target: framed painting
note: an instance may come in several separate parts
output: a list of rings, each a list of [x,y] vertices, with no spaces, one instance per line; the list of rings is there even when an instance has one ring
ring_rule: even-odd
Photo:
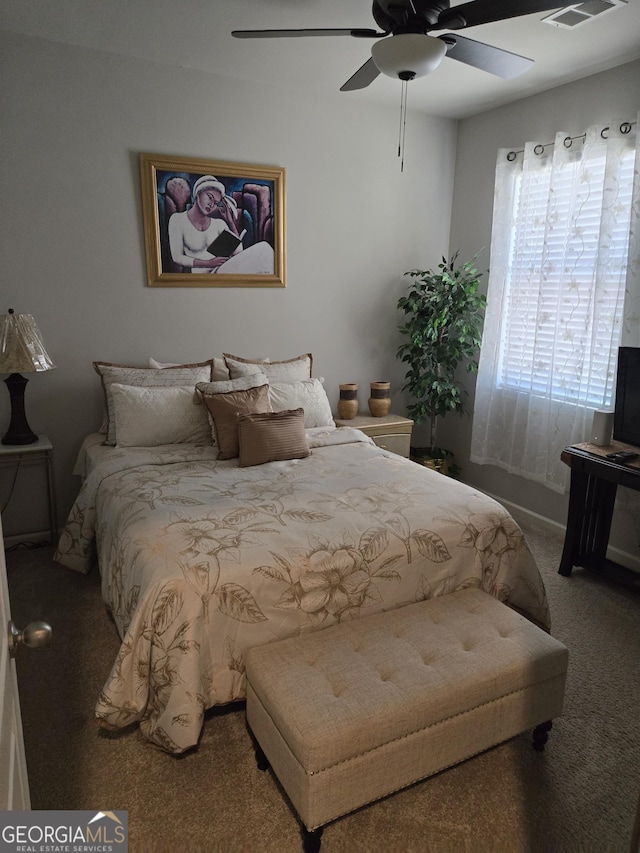
[[[200,159],[179,158],[141,153],[140,158],[142,197],[148,287],[285,287],[285,172],[284,168]]]

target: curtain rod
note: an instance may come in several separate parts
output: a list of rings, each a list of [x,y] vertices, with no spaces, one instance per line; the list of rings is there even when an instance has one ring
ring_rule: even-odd
[[[629,122],[625,121],[620,124],[619,130],[622,134],[626,134],[630,133],[633,126],[637,124],[637,121]],[[585,133],[573,137],[567,136],[563,141],[565,148],[570,148],[574,140],[579,139],[585,140],[587,134]],[[547,147],[555,146],[555,142],[551,142],[544,144],[537,144],[534,148],[535,155],[541,155]],[[516,158],[519,153],[523,153],[525,149],[521,149],[509,151],[506,156],[506,159],[511,162]],[[607,139],[607,134],[611,127],[607,126],[601,129],[600,135],[603,139]]]

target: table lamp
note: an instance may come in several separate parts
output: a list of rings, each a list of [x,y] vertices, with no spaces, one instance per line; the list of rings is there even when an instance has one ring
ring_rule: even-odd
[[[11,404],[11,416],[9,429],[2,439],[2,444],[11,445],[25,445],[37,441],[38,437],[30,428],[26,418],[24,400],[25,389],[28,381],[21,373],[45,371],[56,367],[46,351],[38,327],[30,314],[15,314],[12,308],[7,315],[0,315],[0,373],[11,374],[4,380],[9,391]]]

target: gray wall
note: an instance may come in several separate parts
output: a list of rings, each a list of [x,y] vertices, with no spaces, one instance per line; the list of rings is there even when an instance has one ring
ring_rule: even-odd
[[[459,122],[451,232],[451,248],[460,249],[462,257],[467,258],[482,250],[479,269],[486,270],[489,266],[494,176],[498,148],[520,148],[528,140],[553,141],[556,132],[564,130],[571,136],[581,134],[590,125],[607,126],[615,117],[634,121],[640,108],[640,61],[636,61]],[[562,524],[566,521],[567,497],[495,467],[474,465],[469,460],[471,420],[449,417],[446,422],[447,438],[463,468],[465,480],[482,489]],[[611,541],[633,555],[640,556],[640,506],[634,494],[621,490]]]
[[[369,381],[388,377],[393,383],[394,411],[404,412],[403,368],[396,360],[398,314],[395,305],[404,288],[400,275],[412,267],[433,266],[451,249],[466,259],[489,245],[496,150],[535,138],[549,140],[560,127],[574,136],[592,123],[608,123],[612,116],[637,114],[639,61],[459,122],[410,113],[404,173],[396,157],[398,112],[366,105],[349,96],[307,100],[293,93],[192,71],[0,32],[1,247],[4,267],[0,282],[0,306],[35,315],[57,370],[30,376],[26,402],[31,427],[53,439],[60,523],[65,519],[79,485],[70,472],[83,437],[100,425],[103,401],[93,359],[144,365],[150,355],[164,361],[198,360],[225,352],[286,358],[309,350],[335,407],[339,381],[359,382],[361,408],[365,408]],[[140,151],[282,166],[286,169],[287,223],[287,289],[146,288],[138,161]],[[470,420],[449,416],[444,429],[469,483],[562,524],[566,516],[566,497],[494,468],[469,464]],[[6,538],[47,527],[43,482],[38,469],[22,469],[3,521]],[[632,552],[639,539],[637,512],[631,507],[621,519],[627,530],[620,540]],[[0,388],[0,433],[5,431],[9,418],[8,394]],[[12,487],[10,471],[0,469],[0,506]],[[417,428],[416,443],[424,443],[424,428]],[[485,249],[481,269],[489,266]]]
[[[448,246],[457,125],[451,120],[411,114],[407,123],[404,173],[397,158],[398,112],[364,105],[349,95],[312,99],[240,81],[0,32],[1,252],[0,309],[34,314],[57,370],[29,376],[26,403],[31,428],[53,439],[60,522],[65,519],[80,483],[70,473],[83,436],[99,427],[102,415],[101,389],[91,361],[100,360],[146,365],[149,355],[161,361],[199,360],[226,352],[285,359],[310,350],[314,355],[314,375],[325,376],[328,396],[335,407],[339,381],[359,382],[361,406],[366,409],[370,380],[391,379],[396,411],[405,409],[400,390],[404,371],[396,359],[398,317],[395,306],[402,289],[401,273],[416,266],[435,263]],[[286,289],[146,288],[138,160],[141,151],[286,167],[288,285]],[[47,527],[43,483],[36,468],[23,470],[2,520],[6,537]],[[5,433],[9,418],[8,393],[0,387],[0,433]],[[10,471],[1,469],[0,506],[10,490]]]

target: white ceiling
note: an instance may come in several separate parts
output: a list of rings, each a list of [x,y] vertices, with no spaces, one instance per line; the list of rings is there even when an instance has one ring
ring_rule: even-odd
[[[348,37],[263,40],[235,40],[229,33],[235,29],[328,28],[375,28],[369,0],[54,0],[0,0],[0,25],[2,29],[61,42],[242,79],[326,97],[396,106],[400,103],[400,83],[381,75],[365,90],[340,94],[339,87],[369,58],[372,41]],[[628,4],[569,30],[542,24],[543,13],[467,29],[461,34],[534,59],[536,65],[519,79],[506,81],[447,58],[433,74],[408,84],[408,108],[450,118],[462,118],[640,58],[640,0],[629,0]]]

